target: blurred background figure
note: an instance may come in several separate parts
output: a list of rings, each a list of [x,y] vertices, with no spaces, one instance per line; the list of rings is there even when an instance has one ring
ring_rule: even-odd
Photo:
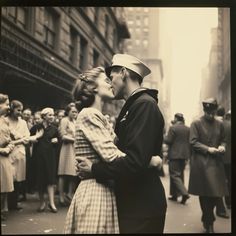
[[[75,121],[77,117],[78,113],[77,108],[76,110],[75,104],[71,103],[66,107],[65,112],[65,117],[62,118],[59,127],[59,132],[62,143],[59,159],[58,172],[59,180],[58,184],[59,196],[59,202],[61,206],[66,206],[65,199],[66,197],[69,203],[72,199],[75,189],[76,170],[75,147],[74,149],[75,133]],[[68,194],[66,195],[64,194],[66,177],[68,181]]]
[[[226,140],[226,151],[223,159],[224,163],[225,170],[227,182],[228,187],[229,191],[229,195],[227,196],[225,196],[225,202],[228,209],[231,209],[231,166],[231,154],[232,156],[231,149],[231,110],[230,110],[226,113],[224,121],[225,134]]]
[[[19,199],[19,201],[25,201],[26,199],[26,192],[31,193],[32,193],[32,190],[30,186],[31,179],[31,173],[30,175],[31,169],[31,149],[31,144],[29,143],[27,144],[25,144],[26,160],[26,180],[24,184],[23,192],[20,194],[22,194]],[[28,109],[24,109],[22,113],[22,119],[26,121],[28,129],[29,130],[32,128],[33,124],[32,113],[31,109],[27,108]]]
[[[30,108],[26,108],[28,109],[24,109],[22,113],[22,120],[23,118],[26,122],[29,130],[32,128],[33,124],[32,116],[32,112]]]
[[[214,233],[213,225],[215,220],[214,209],[219,198],[227,195],[228,193],[224,168],[223,157],[225,149],[224,127],[222,122],[215,118],[218,104],[215,98],[209,98],[202,102],[203,106],[204,115],[198,119],[192,122],[190,129],[190,142],[192,149],[192,154],[190,162],[189,194],[198,195],[202,214],[201,220],[206,231],[206,233]]]
[[[10,108],[9,103],[9,99],[7,95],[3,94],[0,93],[0,147],[0,179],[1,201],[1,221],[6,220],[6,215],[8,211],[8,202],[7,195],[14,190],[13,181],[13,171],[11,163],[9,157],[10,152],[14,149],[14,145],[11,142],[9,123],[6,118],[5,115],[9,112]]]
[[[184,185],[184,171],[187,160],[190,158],[189,129],[185,124],[184,117],[182,113],[176,113],[172,122],[172,126],[170,126],[167,136],[164,138],[164,142],[168,145],[168,159],[170,179],[170,195],[169,200],[177,201],[178,196],[182,196],[181,204],[185,204],[189,196],[187,190]]]
[[[25,145],[29,143],[30,133],[26,121],[21,118],[23,108],[23,104],[17,100],[13,100],[10,104],[10,112],[8,118],[9,125],[11,132],[11,137],[15,145],[13,150],[10,155],[10,159],[14,170],[14,191],[9,196],[9,209],[15,209],[19,210],[23,207],[18,206],[17,202],[21,200],[20,198],[20,194],[23,194],[24,201],[26,199],[25,194],[25,190],[26,170],[26,154]]]
[[[56,175],[57,171],[56,166],[56,146],[58,142],[58,132],[57,128],[54,124],[54,110],[51,108],[44,108],[41,112],[41,117],[42,115],[43,122],[34,126],[31,131],[34,136],[41,132],[43,134],[38,137],[36,142],[33,147],[33,155],[36,161],[36,176],[37,188],[39,193],[40,205],[37,211],[41,212],[45,211],[47,205],[45,201],[45,194],[47,191],[49,200],[48,207],[51,212],[56,213],[57,209],[55,205],[54,196],[54,188],[56,184]]]
[[[219,198],[217,202],[216,208],[216,212],[217,216],[224,218],[229,218],[229,215],[227,211],[224,203],[223,198]],[[225,114],[225,110],[224,107],[223,107],[219,105],[216,113],[216,119],[221,120],[219,121],[223,122],[225,131],[225,136],[227,131],[226,130],[228,127],[227,123],[225,123],[224,118]],[[223,159],[225,160],[226,158],[225,159],[226,152]],[[226,150],[227,148],[227,142],[226,144]]]

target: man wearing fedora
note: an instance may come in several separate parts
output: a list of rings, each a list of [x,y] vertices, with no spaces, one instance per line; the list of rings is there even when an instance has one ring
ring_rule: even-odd
[[[186,126],[184,121],[184,117],[182,113],[176,113],[174,117],[174,124],[169,128],[167,136],[164,138],[164,142],[168,145],[168,160],[170,179],[170,195],[173,196],[168,199],[170,200],[177,201],[178,196],[182,196],[181,204],[185,204],[189,196],[187,190],[184,185],[184,172],[186,161],[190,159],[190,152],[189,135],[190,129]]]
[[[202,215],[201,219],[204,227],[207,233],[214,233],[213,224],[215,220],[214,211],[218,198],[227,195],[228,191],[226,183],[226,179],[224,169],[223,156],[225,152],[225,136],[223,123],[215,118],[217,107],[217,101],[213,98],[209,98],[203,101],[203,107],[204,115],[200,118],[192,122],[190,129],[190,142],[192,149],[192,154],[190,162],[189,194],[198,195],[201,209],[202,211]]]
[[[91,173],[96,180],[101,183],[112,178],[115,182],[115,189],[119,222],[120,233],[163,233],[167,206],[165,194],[157,169],[148,167],[151,157],[157,155],[161,156],[161,150],[163,138],[164,119],[157,105],[158,101],[157,95],[158,91],[140,87],[144,77],[151,73],[150,69],[136,57],[125,54],[115,54],[113,57],[112,66],[106,68],[106,74],[111,79],[114,93],[116,99],[125,99],[125,103],[120,113],[116,123],[115,131],[118,138],[117,147],[127,155],[123,158],[119,158],[110,163],[101,162],[93,164],[87,160],[82,161],[79,165],[80,173],[87,174]]]

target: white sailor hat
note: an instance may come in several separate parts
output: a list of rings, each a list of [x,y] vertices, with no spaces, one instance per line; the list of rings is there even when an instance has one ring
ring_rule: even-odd
[[[151,73],[151,71],[142,61],[135,57],[127,54],[115,54],[113,57],[111,66],[106,68],[105,71],[107,76],[109,77],[110,75],[110,73],[113,67],[118,66],[124,67],[131,70],[135,72],[143,78],[149,74]]]

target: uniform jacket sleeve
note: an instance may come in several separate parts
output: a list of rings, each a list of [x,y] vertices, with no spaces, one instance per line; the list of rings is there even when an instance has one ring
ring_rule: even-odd
[[[190,130],[190,143],[192,147],[195,151],[200,152],[205,155],[207,154],[208,150],[208,146],[200,142],[199,139],[200,136],[199,131],[197,127],[197,122],[193,122],[191,125]]]
[[[157,137],[156,129],[161,130],[163,136],[163,123],[158,121],[161,121],[161,113],[157,110],[157,103],[141,101],[132,105],[129,110],[129,114],[132,118],[127,126],[128,126],[127,130],[125,143],[126,147],[125,152],[127,156],[117,159],[110,163],[94,163],[92,166],[92,172],[97,181],[103,181],[107,179],[126,179],[133,178],[138,175],[142,172],[147,169],[149,163],[156,145],[157,145],[157,140],[154,138]],[[156,127],[160,125],[161,129],[158,127]]]

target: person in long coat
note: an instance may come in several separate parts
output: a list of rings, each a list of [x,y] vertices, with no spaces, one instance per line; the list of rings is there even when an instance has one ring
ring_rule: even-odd
[[[14,190],[13,179],[13,169],[9,157],[10,152],[13,150],[15,145],[11,142],[11,133],[8,120],[7,120],[5,116],[8,112],[10,109],[8,96],[0,93],[0,147],[0,181],[1,203],[1,221],[6,219],[6,214],[8,211],[8,200],[7,195]]]
[[[150,73],[150,69],[138,59],[130,55],[122,54],[115,54],[113,57],[113,63],[111,67],[106,68],[106,74],[112,81],[113,90],[116,99],[124,98],[126,101],[121,111],[117,120],[115,131],[118,138],[117,147],[127,155],[108,163],[102,162],[92,164],[87,160],[81,160],[79,167],[79,171],[85,175],[91,171],[94,177],[99,183],[111,179],[115,180],[115,190],[119,222],[120,233],[163,233],[165,220],[166,208],[167,207],[164,189],[157,170],[152,168],[148,168],[149,163],[153,155],[161,155],[161,149],[163,141],[163,136],[164,120],[157,103],[157,95],[158,91],[144,88],[141,85],[143,78]]]
[[[18,205],[20,193],[23,193],[25,188],[26,172],[26,152],[25,145],[29,143],[30,137],[30,133],[26,121],[21,118],[23,108],[23,104],[17,100],[12,100],[10,106],[10,112],[8,118],[9,126],[11,130],[11,136],[14,142],[15,146],[9,157],[13,166],[14,174],[14,191],[9,196],[9,209],[19,209],[23,208]]]
[[[184,172],[186,161],[190,159],[190,152],[189,135],[190,129],[184,123],[184,117],[182,113],[176,113],[174,119],[174,124],[170,127],[167,135],[164,139],[164,142],[169,145],[168,152],[168,160],[170,179],[170,195],[173,196],[169,198],[170,200],[177,201],[178,196],[182,196],[181,204],[185,204],[189,197],[188,192],[184,184]]]
[[[205,228],[207,233],[213,233],[214,231],[213,224],[215,220],[214,209],[217,203],[218,197],[222,197],[228,194],[224,169],[223,156],[225,149],[225,137],[223,123],[215,118],[217,107],[217,101],[213,98],[209,98],[204,101],[203,104],[204,115],[199,119],[192,122],[190,129],[190,142],[192,149],[192,154],[190,164],[189,193],[195,195],[199,196],[199,200],[202,213],[201,219]]]
[[[75,182],[77,174],[76,173],[75,146],[74,148],[75,134],[75,120],[78,114],[78,112],[75,106],[75,104],[68,104],[65,110],[65,114],[66,116],[62,118],[59,127],[59,132],[62,142],[59,159],[58,172],[59,180],[58,184],[59,194],[59,202],[61,206],[66,206],[64,192],[65,182],[67,176],[68,178],[68,195],[65,196],[71,201],[74,193],[75,187]]]

